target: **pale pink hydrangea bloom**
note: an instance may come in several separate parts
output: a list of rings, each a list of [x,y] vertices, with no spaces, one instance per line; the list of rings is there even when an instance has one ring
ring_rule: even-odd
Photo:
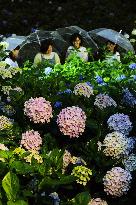
[[[69,138],[78,137],[83,133],[85,128],[85,125],[86,117],[85,113],[81,108],[74,106],[70,107],[69,107],[62,109],[62,110],[59,114],[57,119],[57,123],[59,127],[61,132],[65,135],[67,135],[71,137]]]
[[[95,198],[91,199],[89,203],[87,204],[90,205],[108,205],[106,201],[101,199],[102,198],[96,198],[94,199]]]
[[[106,195],[111,195],[115,197],[119,197],[123,195],[124,194],[126,194],[130,187],[130,185],[132,178],[131,173],[129,171],[125,170],[120,167],[116,167],[112,168],[109,172],[108,170],[107,172],[103,179],[104,189],[104,191],[108,194]]]
[[[106,94],[98,94],[95,99],[94,105],[98,107],[98,108],[102,110],[102,109],[113,106],[116,107],[117,105],[115,101],[109,96]]]
[[[24,107],[25,107],[24,110],[25,115],[27,115],[30,119],[31,120],[35,123],[41,123],[50,122],[50,118],[54,117],[52,115],[52,107],[49,101],[47,101],[42,97],[38,97],[40,98],[31,98],[27,101],[25,102]]]
[[[25,148],[30,151],[33,150],[39,151],[38,150],[40,149],[40,145],[42,145],[42,138],[41,138],[39,133],[38,131],[30,130],[31,131],[26,131],[26,132],[22,134],[21,145],[25,147],[23,148]]]
[[[74,88],[74,94],[77,95],[82,95],[89,98],[92,94],[93,96],[93,88],[86,83],[81,83],[77,84]]]

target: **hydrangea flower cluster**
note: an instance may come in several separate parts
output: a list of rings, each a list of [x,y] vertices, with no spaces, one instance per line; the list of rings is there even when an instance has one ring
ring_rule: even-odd
[[[124,103],[129,105],[133,107],[135,104],[136,106],[136,99],[133,95],[129,90],[130,89],[126,88],[123,90],[123,101]]]
[[[77,95],[83,95],[84,97],[88,97],[89,98],[92,94],[93,96],[93,90],[91,86],[90,86],[86,83],[81,83],[77,84],[74,88],[74,94]]]
[[[15,154],[21,157],[26,151],[24,151],[26,150],[20,147],[19,147],[15,148],[15,150],[13,152],[13,154]]]
[[[106,201],[101,199],[102,198],[93,198],[93,200],[92,198],[88,204],[89,205],[108,205]]]
[[[130,182],[131,184],[132,177],[129,171],[125,170],[120,167],[116,167],[112,168],[109,172],[108,170],[107,172],[103,179],[104,189],[105,192],[109,195],[111,195],[115,197],[119,197],[123,195],[124,194],[126,194],[130,187]]]
[[[122,113],[123,114],[119,113],[117,113],[111,116],[110,117],[107,122],[108,124],[108,128],[109,126],[110,130],[112,130],[120,132],[125,135],[128,135],[129,133],[132,129],[132,123],[130,121],[129,116]]]
[[[1,92],[2,91],[5,95],[9,95],[10,90],[12,90],[12,87],[10,86],[2,86]]]
[[[0,150],[7,151],[9,150],[5,145],[0,143]],[[5,159],[0,157],[0,161],[5,162]]]
[[[11,116],[15,114],[15,112],[14,108],[10,105],[4,105],[1,110],[4,111],[2,112],[9,116]]]
[[[87,165],[87,164],[81,157],[77,157],[73,156],[71,159],[71,163],[77,165]]]
[[[0,143],[0,150],[7,150],[8,151],[9,150],[5,145]]]
[[[71,175],[75,176],[77,178],[76,182],[80,184],[83,184],[85,186],[90,179],[91,174],[92,176],[92,171],[84,166],[80,165],[82,166],[78,166],[74,167],[73,171],[72,171]]]
[[[107,134],[103,142],[103,145],[101,146],[105,147],[103,151],[106,156],[112,156],[110,157],[118,159],[124,156],[127,156],[130,152],[132,149],[132,147],[130,143],[129,142],[131,139],[128,138],[121,133],[117,132],[113,132],[108,134]]]
[[[128,157],[124,158],[123,163],[125,167],[125,170],[127,170],[131,172],[135,170],[136,170],[136,155],[134,154],[129,155]]]
[[[136,63],[131,63],[129,66],[129,68],[133,70],[136,69]]]
[[[1,61],[0,64],[0,75],[2,78],[3,79],[10,78],[14,77],[12,76],[19,72],[21,73],[23,71],[19,68],[8,67],[8,70],[7,68],[7,64],[6,63]]]
[[[62,110],[59,114],[57,119],[57,123],[59,127],[61,132],[65,135],[67,135],[71,137],[69,138],[78,137],[83,133],[85,128],[85,125],[86,117],[85,113],[81,108],[74,106],[70,107],[69,107],[62,109]]]
[[[39,133],[37,132],[39,131],[29,130],[31,131],[26,131],[26,132],[22,134],[21,145],[25,147],[26,149],[30,151],[31,150],[39,150],[40,148],[41,143],[42,145],[42,138],[41,138]]]
[[[30,156],[29,154],[26,158],[25,156],[24,159],[27,161],[25,162],[29,162],[31,165],[32,159],[33,157],[36,161],[37,159],[37,163],[43,163],[43,159],[42,158],[39,154],[38,151],[34,150],[31,150]]]
[[[102,109],[112,106],[116,107],[117,105],[115,101],[109,96],[106,94],[98,94],[95,99],[94,105],[98,107],[98,108],[102,110]]]
[[[30,119],[31,120],[35,123],[41,123],[50,122],[50,118],[54,117],[52,115],[52,108],[50,102],[45,100],[43,97],[38,97],[40,98],[31,98],[27,101],[25,102],[24,107],[25,107],[24,110],[25,115],[27,115]]]
[[[2,130],[11,129],[13,125],[12,121],[5,116],[1,115],[0,118],[0,128],[1,132]]]
[[[23,91],[21,87],[16,87],[12,89],[13,91],[22,92]]]
[[[63,166],[62,173],[64,173],[67,167],[71,162],[71,153],[66,150],[65,151],[63,157]]]

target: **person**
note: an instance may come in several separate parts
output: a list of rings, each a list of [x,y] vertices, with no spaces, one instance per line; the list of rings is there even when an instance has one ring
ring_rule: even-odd
[[[86,48],[82,46],[83,41],[82,37],[79,33],[76,33],[72,34],[70,42],[71,42],[71,46],[68,47],[66,54],[66,59],[71,53],[76,52],[77,52],[77,55],[85,61],[88,61],[88,53]]]
[[[52,51],[52,41],[50,39],[46,39],[46,40],[41,41],[40,50],[40,52],[36,54],[36,55],[34,59],[34,66],[36,66],[40,63],[45,62],[43,61],[47,61],[51,64],[60,64],[60,60],[59,55],[55,52]]]
[[[110,63],[111,62],[113,62],[115,60],[119,62],[120,62],[120,55],[118,51],[117,50],[117,44],[114,43],[110,41],[108,41],[107,44],[106,48],[108,52],[107,56],[106,54],[106,59],[105,60]]]
[[[11,67],[19,67],[17,60],[19,53],[20,46],[18,46],[11,51],[10,52],[8,56],[8,58],[7,56],[5,60],[4,60],[6,63],[7,64]]]

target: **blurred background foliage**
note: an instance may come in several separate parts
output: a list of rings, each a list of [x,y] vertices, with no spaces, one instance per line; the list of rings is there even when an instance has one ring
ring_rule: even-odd
[[[87,30],[91,30],[96,28],[105,27],[114,29],[118,31],[121,29],[125,32],[130,32],[134,27],[135,22],[136,18],[136,1],[132,0],[127,1],[125,0],[80,0],[44,0],[40,1],[36,0],[0,0],[0,34],[6,34],[15,33],[19,35],[25,35],[30,33],[33,28],[38,28],[48,30],[53,30],[59,27],[61,27],[73,25],[77,25]]]

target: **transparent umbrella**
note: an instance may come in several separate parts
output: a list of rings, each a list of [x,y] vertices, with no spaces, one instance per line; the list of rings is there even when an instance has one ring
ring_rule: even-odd
[[[16,36],[12,36],[2,40],[8,43],[8,45],[7,50],[10,51],[11,51],[17,47],[17,46],[21,46],[22,43],[25,42],[26,38],[25,36],[20,36],[14,35]]]
[[[33,60],[35,55],[39,52],[40,48],[40,43],[42,40],[49,39],[52,41],[53,47],[53,51],[57,52],[59,55],[60,57],[64,51],[68,46],[67,42],[63,39],[61,35],[56,31],[49,31],[37,30],[37,31],[28,35],[25,42],[23,42],[20,52],[20,56],[24,59],[28,59]]]
[[[114,30],[105,28],[98,28],[100,29],[96,29],[88,32],[88,33],[90,36],[91,37],[95,39],[96,41],[99,40],[103,39],[108,40],[116,44],[127,51],[131,51],[134,52],[134,49],[132,45],[128,39],[124,36],[120,33],[122,32],[118,32]]]
[[[70,47],[70,43],[71,35],[75,33],[79,33],[82,36],[83,40],[83,45],[86,47],[90,47],[94,49],[97,49],[98,47],[96,43],[91,37],[86,30],[83,29],[77,26],[68,26],[70,27],[59,28],[55,30],[66,40]]]

